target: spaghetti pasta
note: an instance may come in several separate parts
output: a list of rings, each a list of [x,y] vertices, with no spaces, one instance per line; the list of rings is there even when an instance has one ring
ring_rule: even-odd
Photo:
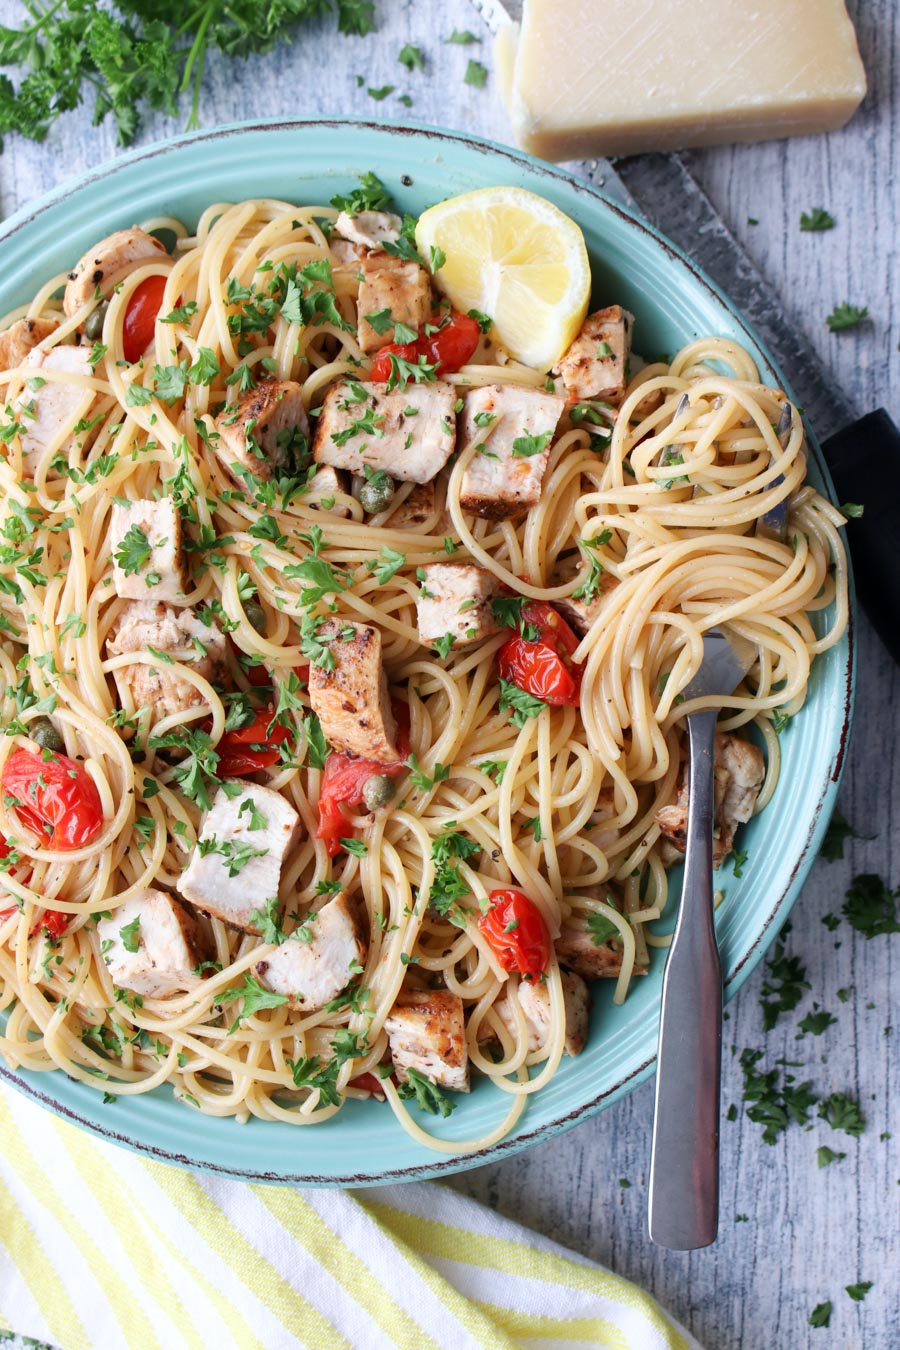
[[[759,653],[741,688],[723,702],[722,734],[751,727],[767,763],[755,810],[770,802],[779,773],[777,724],[803,707],[812,659],[839,639],[847,622],[847,571],[838,511],[808,484],[802,417],[778,438],[783,392],[764,385],[749,353],[727,339],[705,338],[635,372],[617,411],[598,402],[566,413],[550,449],[539,502],[520,518],[478,519],[460,505],[461,483],[481,445],[465,443],[418,514],[409,510],[416,484],[404,482],[381,511],[365,513],[358,487],[322,478],[296,437],[290,469],[265,477],[236,474],[220,451],[221,411],[268,378],[299,383],[306,412],[314,413],[337,380],[364,381],[371,357],[357,342],[358,267],[337,246],[334,209],[265,199],[210,205],[193,231],[165,217],[144,224],[174,237],[173,251],[134,261],[113,282],[98,342],[83,336],[98,296],[67,316],[57,295],[66,277],[48,279],[29,306],[6,317],[53,321],[42,352],[77,346],[88,366],[80,374],[30,356],[0,374],[6,411],[0,467],[0,662],[5,688],[0,773],[19,749],[50,760],[62,749],[98,791],[103,823],[86,845],[48,848],[5,788],[0,810],[6,907],[0,917],[0,1007],[8,1014],[0,1048],[11,1066],[61,1071],[112,1096],[142,1094],[167,1083],[181,1100],[210,1115],[310,1124],[329,1120],[346,1097],[379,1091],[412,1137],[437,1149],[472,1152],[501,1137],[558,1067],[568,1039],[566,949],[551,942],[544,978],[542,1034],[516,993],[528,978],[504,968],[477,919],[497,888],[520,887],[553,938],[595,947],[622,1000],[658,942],[649,926],[665,908],[669,862],[658,816],[683,785],[683,719],[705,704],[681,698],[701,659],[703,631],[725,623]],[[271,926],[237,928],[210,914],[196,918],[208,958],[180,991],[153,998],[112,983],[102,925],[147,889],[173,894],[201,836],[224,739],[264,707],[268,755],[251,777],[284,797],[299,815],[299,837],[284,860]],[[345,819],[350,846],[332,856],[317,833],[326,759],[307,684],[319,623],[330,616],[378,630],[392,694],[408,715],[410,758],[395,776],[398,801]],[[423,570],[447,561],[472,563],[489,575],[497,596],[515,596],[524,643],[530,603],[589,611],[571,661],[582,676],[578,704],[517,707],[498,680],[497,659],[517,624],[439,654],[421,643],[415,615]],[[511,1099],[492,1136],[448,1144],[430,1135],[410,1112],[409,1089],[434,1110],[447,1104],[412,1074],[393,1075],[387,1026],[401,990],[446,991],[463,1006],[467,1060]],[[177,653],[115,644],[129,601],[116,591],[110,517],[116,503],[174,502],[193,568],[179,601],[229,644],[217,664],[197,637]],[[260,961],[299,935],[338,888],[353,903],[365,934],[366,955],[343,993],[309,1012],[259,983]],[[460,370],[441,374],[460,393],[483,386],[543,389],[546,375],[517,365],[487,333]],[[150,277],[165,278],[164,298],[143,360],[123,361],[123,330],[134,293]],[[188,687],[184,705],[167,712],[135,698],[135,667]],[[69,391],[64,416],[37,441],[27,434],[47,389]],[[758,519],[786,500],[791,514],[784,542],[755,532]],[[55,751],[34,738],[48,716],[62,743]],[[318,592],[295,565],[310,558],[321,564]]]

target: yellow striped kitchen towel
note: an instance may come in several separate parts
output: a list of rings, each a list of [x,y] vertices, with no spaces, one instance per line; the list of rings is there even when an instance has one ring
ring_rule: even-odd
[[[699,1350],[698,1343],[638,1287],[436,1183],[416,1183],[350,1192],[255,1185],[179,1170],[91,1137],[4,1087],[0,1090],[0,1324],[65,1350],[527,1350],[573,1350],[593,1346],[621,1350]]]

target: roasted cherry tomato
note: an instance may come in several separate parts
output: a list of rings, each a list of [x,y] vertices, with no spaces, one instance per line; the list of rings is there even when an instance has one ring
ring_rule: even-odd
[[[367,1072],[357,1076],[349,1081],[348,1087],[353,1088],[384,1100],[386,1095],[383,1085],[383,1081],[376,1073]]]
[[[557,706],[569,705],[577,706],[580,700],[581,668],[572,662],[571,657],[578,645],[578,638],[566,622],[548,603],[533,601],[522,607],[522,631],[512,635],[500,648],[497,656],[499,673],[502,678],[546,703]]]
[[[46,759],[40,754],[20,749],[13,752],[2,769],[2,788],[4,795],[14,799],[12,806],[20,820],[40,837],[51,849],[64,850],[80,848],[90,843],[103,827],[102,803],[95,784],[82,764],[64,755],[53,755]]]
[[[442,323],[439,315],[432,322],[438,330],[430,335],[422,334],[413,343],[403,344],[392,343],[381,348],[375,358],[370,377],[372,381],[387,381],[391,374],[391,353],[416,363],[422,355],[430,365],[437,363],[436,375],[440,376],[458,371],[471,357],[477,347],[480,336],[478,321],[453,311],[448,320]]]
[[[217,751],[220,756],[216,775],[221,778],[233,777],[270,767],[280,760],[280,746],[291,737],[290,729],[278,724],[271,726],[275,710],[271,705],[257,710],[252,721],[244,727],[227,731],[218,743]]]
[[[489,895],[490,909],[479,920],[479,927],[489,943],[501,967],[508,971],[517,971],[532,980],[546,970],[550,954],[550,934],[542,914],[532,901],[520,890],[513,888],[492,890]]]
[[[133,364],[139,360],[153,339],[155,322],[163,301],[167,278],[159,274],[147,278],[137,286],[128,303],[123,320],[123,354],[126,361]]]
[[[315,837],[324,839],[329,856],[334,857],[342,850],[341,838],[349,835],[354,827],[354,820],[344,812],[364,804],[364,788],[369,779],[375,776],[395,778],[403,772],[409,753],[409,735],[408,710],[405,704],[395,701],[393,707],[397,728],[396,743],[401,756],[396,762],[384,763],[361,758],[347,752],[331,752],[325,763],[318,806],[319,824]]]

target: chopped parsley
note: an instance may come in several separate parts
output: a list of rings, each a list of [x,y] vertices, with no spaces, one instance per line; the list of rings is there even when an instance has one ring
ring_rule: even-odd
[[[218,998],[219,1003],[227,1005],[239,999],[242,1000],[242,1007],[234,1022],[229,1029],[229,1034],[233,1033],[243,1020],[262,1010],[274,1008],[288,1003],[287,996],[275,993],[266,989],[249,973],[245,973],[242,985],[227,988]]]
[[[832,1303],[829,1301],[825,1301],[815,1306],[809,1317],[808,1322],[809,1326],[815,1328],[828,1328],[830,1324],[830,1319],[832,1311]]]
[[[114,554],[116,562],[126,576],[134,575],[142,571],[152,553],[153,549],[145,532],[137,525],[133,524],[126,532]]]
[[[338,1060],[323,1061],[320,1056],[315,1055],[295,1061],[287,1060],[296,1087],[318,1090],[320,1104],[326,1106],[339,1106],[342,1100],[337,1088],[337,1079],[340,1067]]]
[[[828,211],[820,207],[815,207],[809,212],[802,212],[800,220],[800,229],[804,232],[822,232],[834,228],[835,220]]]
[[[119,936],[126,950],[130,953],[137,953],[140,947],[140,927],[141,921],[139,913],[130,923],[123,926],[119,931]]]
[[[873,1286],[873,1281],[864,1281],[852,1285],[846,1286],[845,1289],[850,1298],[858,1302],[862,1301]]]
[[[421,48],[407,43],[401,48],[397,60],[411,72],[415,69],[424,70],[425,66],[424,57]]]
[[[587,916],[587,926],[595,946],[603,946],[612,938],[620,936],[619,928],[612,920],[603,913],[593,912]]]
[[[542,454],[547,448],[552,438],[552,432],[541,433],[533,436],[523,431],[523,435],[513,440],[512,453],[514,457],[527,458]]]
[[[364,212],[385,210],[392,202],[384,185],[373,172],[366,172],[359,176],[358,186],[346,196],[336,195],[330,199],[331,206],[352,216]]]
[[[763,985],[760,1003],[763,1015],[763,1030],[768,1031],[775,1027],[781,1013],[793,1010],[801,1001],[804,991],[810,988],[805,968],[798,957],[787,957],[784,936],[780,935],[775,945],[772,957],[767,963],[768,978]]]
[[[849,923],[867,939],[900,931],[896,908],[900,890],[892,892],[877,874],[861,874],[854,878],[846,894],[846,901],[842,908],[842,913]]]
[[[833,1130],[840,1130],[856,1138],[865,1131],[865,1120],[858,1103],[845,1093],[833,1093],[827,1098],[819,1102],[818,1114]]]
[[[464,78],[464,83],[477,88],[483,88],[486,83],[488,75],[488,69],[480,62],[471,58],[468,62]]]
[[[401,1098],[409,1100],[414,1098],[419,1109],[433,1115],[439,1115],[444,1118],[448,1117],[455,1108],[456,1103],[445,1095],[439,1087],[414,1068],[408,1068],[407,1073],[407,1082],[399,1087],[398,1094]]]
[[[846,301],[836,306],[831,314],[827,315],[826,322],[829,330],[833,333],[855,328],[861,324],[868,316],[868,310],[866,306],[861,308]]]
[[[511,722],[518,728],[523,728],[529,719],[537,718],[548,705],[541,700],[523,690],[519,689],[515,684],[500,678],[499,682],[500,694],[499,707],[500,711],[512,710]]]

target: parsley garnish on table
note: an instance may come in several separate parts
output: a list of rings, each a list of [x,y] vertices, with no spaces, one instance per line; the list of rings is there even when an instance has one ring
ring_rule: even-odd
[[[0,65],[22,68],[17,87],[7,75],[0,75],[0,135],[15,132],[42,142],[58,117],[93,96],[96,123],[112,113],[122,145],[132,142],[147,109],[177,116],[179,94],[191,90],[192,98],[188,128],[199,125],[199,96],[206,54],[215,49],[227,56],[244,58],[293,39],[298,22],[336,11],[338,32],[360,36],[374,30],[375,0],[283,0],[203,0],[192,8],[170,0],[118,0],[108,8],[85,4],[83,0],[34,0],[22,29],[0,28]]]
[[[859,326],[868,316],[868,307],[859,307],[846,301],[835,306],[834,310],[826,318],[827,326],[832,333],[847,330]]]

